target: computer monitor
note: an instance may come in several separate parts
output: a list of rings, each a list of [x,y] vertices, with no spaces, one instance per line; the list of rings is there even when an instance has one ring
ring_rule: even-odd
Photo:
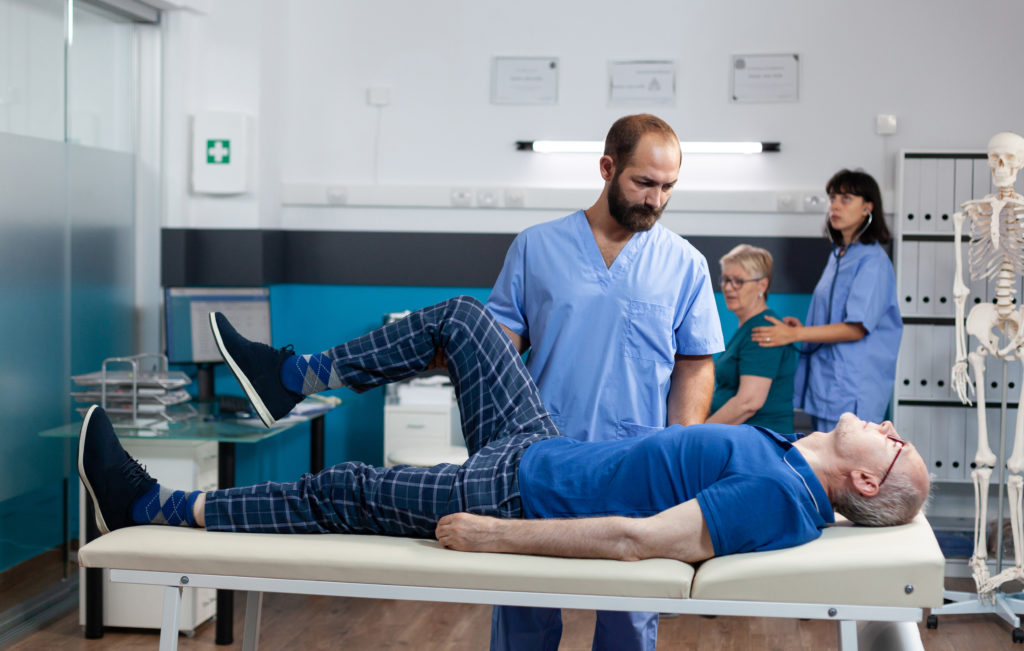
[[[223,313],[237,330],[249,340],[271,344],[271,327],[269,290],[265,288],[166,288],[164,298],[164,318],[166,350],[169,363],[186,363],[205,364],[223,361],[214,341],[209,324],[208,312],[215,311]]]

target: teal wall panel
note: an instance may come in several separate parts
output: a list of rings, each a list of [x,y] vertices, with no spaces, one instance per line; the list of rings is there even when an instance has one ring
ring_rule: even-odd
[[[380,326],[386,314],[424,307],[464,293],[485,302],[491,288],[369,286],[288,284],[271,286],[272,342],[277,348],[291,343],[299,353],[320,352]],[[326,416],[325,462],[329,465],[348,460],[357,460],[375,464],[383,463],[383,389],[375,389],[360,395],[344,388],[331,393],[343,399],[343,405]],[[309,468],[308,426],[303,426],[259,444],[237,446],[236,483],[242,485],[263,481],[292,481]],[[215,382],[217,394],[240,394],[237,383],[223,365],[218,365]]]

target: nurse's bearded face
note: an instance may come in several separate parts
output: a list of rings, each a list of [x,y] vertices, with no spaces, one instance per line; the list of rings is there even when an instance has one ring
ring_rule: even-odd
[[[621,170],[617,169],[610,185],[608,195],[608,206],[610,214],[621,226],[631,232],[638,232],[650,230],[660,217],[665,207],[665,202],[657,209],[642,202],[637,204],[630,204],[623,192],[620,183]]]

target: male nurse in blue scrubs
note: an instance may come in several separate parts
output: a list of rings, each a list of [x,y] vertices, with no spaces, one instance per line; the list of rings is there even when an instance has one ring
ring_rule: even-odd
[[[520,352],[529,351],[527,366],[554,421],[565,436],[592,441],[642,436],[670,425],[703,423],[708,413],[714,386],[712,354],[723,351],[723,338],[705,258],[684,239],[657,223],[677,181],[682,156],[677,136],[668,124],[651,114],[621,117],[610,129],[599,165],[605,188],[593,207],[526,229],[512,243],[487,305]],[[503,607],[493,609],[491,650],[557,650],[562,628],[559,609]],[[593,649],[656,651],[658,613],[598,612]]]

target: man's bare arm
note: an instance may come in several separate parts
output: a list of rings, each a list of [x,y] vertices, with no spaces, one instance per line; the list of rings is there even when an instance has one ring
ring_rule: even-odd
[[[505,332],[518,352],[521,354],[529,347],[529,341],[521,336],[515,333],[503,324],[499,324]]]
[[[714,364],[710,355],[690,356],[677,355],[671,378],[667,408],[667,425],[688,425],[704,423],[709,413],[714,387]]]
[[[444,516],[436,528],[436,537],[445,547],[462,551],[512,553],[585,558],[598,558],[629,561],[650,558],[670,558],[688,562],[695,562],[712,557],[714,553],[709,532],[697,502],[693,499],[648,518],[604,517],[572,519],[504,519],[461,513]]]

